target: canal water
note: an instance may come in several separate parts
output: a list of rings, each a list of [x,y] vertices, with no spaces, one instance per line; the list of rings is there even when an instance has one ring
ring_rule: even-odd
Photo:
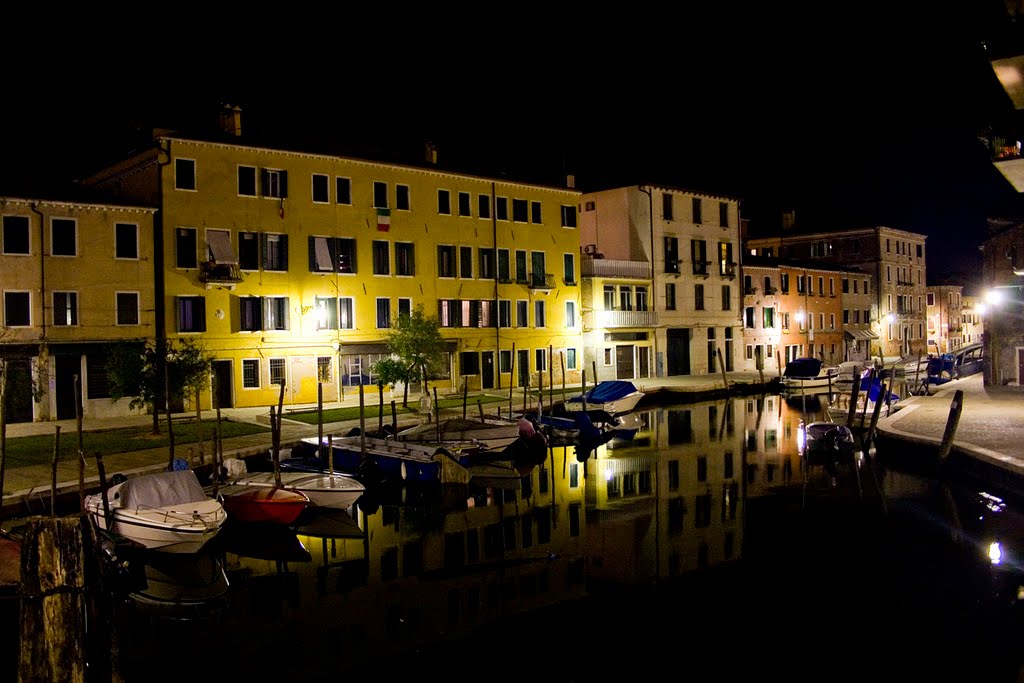
[[[642,409],[639,430],[584,454],[571,447],[553,447],[546,462],[526,472],[518,489],[400,489],[368,493],[350,511],[308,519],[296,532],[228,528],[199,556],[150,556],[147,589],[120,600],[116,646],[124,681],[352,680],[352,676],[496,680],[604,681],[639,676],[709,676],[719,680],[953,680],[1018,681],[1024,656],[1019,598],[1024,531],[1018,496],[913,466],[930,455],[900,449],[897,467],[884,450],[837,464],[819,463],[802,450],[801,426],[825,418],[830,396],[788,397],[768,395]]]

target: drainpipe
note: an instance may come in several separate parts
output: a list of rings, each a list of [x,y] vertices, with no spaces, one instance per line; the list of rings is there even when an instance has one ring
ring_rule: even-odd
[[[495,261],[493,265],[494,291],[494,303],[496,354],[494,372],[497,389],[501,390],[500,353],[500,304],[498,287],[499,283],[498,272],[498,264],[499,260],[497,234],[495,197],[496,189],[495,184],[492,180],[490,198],[494,257]]]
[[[45,379],[49,388],[49,365],[47,344],[46,307],[45,262],[45,218],[43,213],[39,211],[37,202],[33,202],[30,206],[31,210],[39,217],[40,227],[39,249],[40,257],[40,290],[41,332],[38,354],[38,358],[46,362],[45,373],[41,371],[40,363],[35,364],[38,380]],[[52,393],[47,390],[48,404],[52,401]],[[47,415],[51,414],[47,410]]]
[[[163,234],[164,211],[163,200],[164,168],[170,165],[171,157],[169,140],[166,147],[161,140],[156,140],[158,153],[157,164],[157,209],[153,216],[153,242],[154,254],[153,263],[154,271],[155,319],[154,323],[156,355],[158,367],[157,377],[166,378],[166,363],[167,345],[164,264],[165,260]],[[153,433],[159,433],[159,410],[154,405],[153,418]],[[166,397],[166,391],[159,391],[158,396]],[[170,407],[166,404],[165,409],[169,411]],[[166,160],[161,160],[161,155],[165,156]]]
[[[655,258],[655,247],[653,217],[653,193],[650,187],[644,190],[644,186],[640,185],[637,189],[648,196],[649,202],[650,251],[650,294],[648,303],[649,309],[652,313],[656,311]],[[654,326],[654,335],[651,348],[653,352],[655,368],[655,374],[657,377],[657,326]],[[650,367],[648,367],[648,377],[650,377]]]

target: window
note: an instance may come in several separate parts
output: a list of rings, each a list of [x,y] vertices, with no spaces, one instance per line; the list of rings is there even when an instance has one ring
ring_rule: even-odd
[[[673,220],[673,195],[666,193],[662,193],[662,205],[663,219],[667,221]]]
[[[930,306],[934,306],[935,304],[934,293],[927,293],[927,305]]]
[[[797,275],[797,293],[802,294],[805,292],[805,279],[803,275]]]
[[[309,260],[310,272],[323,272],[356,273],[356,240],[351,238],[335,238],[310,236],[309,241]]]
[[[916,247],[916,254],[917,258],[923,258],[923,245],[921,244],[917,244]]]
[[[755,328],[755,308],[751,306],[752,307],[744,307],[744,327],[750,329]]]
[[[824,296],[825,292],[824,291],[824,278],[819,276],[818,279],[818,296]],[[808,292],[811,293],[813,292]]]
[[[700,275],[708,275],[707,267],[708,263],[707,256],[707,248],[705,240],[691,240],[691,254],[693,266],[693,273]]]
[[[288,248],[287,235],[279,234],[268,234],[264,233],[262,236],[263,248],[263,266],[265,270],[272,271],[288,271]]]
[[[75,219],[55,218],[51,220],[51,256],[77,256],[76,222]]]
[[[702,224],[701,199],[696,197],[692,199],[692,205],[693,223],[698,224]]]
[[[536,287],[543,287],[546,283],[546,257],[545,252],[541,251],[531,251],[532,275],[532,285]]]
[[[576,326],[575,303],[574,301],[567,301],[565,304],[565,326],[568,328],[572,328]]]
[[[603,349],[603,366],[612,366],[612,349],[607,347]]]
[[[498,327],[507,328],[511,327],[511,302],[508,300],[499,300],[498,305]]]
[[[531,213],[531,222],[535,224],[542,224],[542,206],[541,202],[537,201],[533,201],[530,203]]]
[[[194,191],[196,188],[196,166],[194,160],[179,158],[175,160],[175,189]]]
[[[510,373],[512,369],[512,350],[499,350],[499,373]]]
[[[863,280],[863,293],[864,295],[868,295],[869,293],[868,280],[864,279],[866,280]]]
[[[508,199],[505,197],[496,197],[496,220],[508,221]]]
[[[513,199],[512,208],[512,218],[513,222],[517,222],[526,223],[528,219],[528,202],[524,199]]]
[[[636,311],[648,311],[648,291],[646,286],[636,286]]]
[[[272,330],[281,331],[289,329],[289,297],[272,296],[265,298],[263,307],[264,309],[264,330]]]
[[[139,259],[138,226],[135,224],[115,223],[115,258],[120,259]]]
[[[571,285],[576,284],[575,273],[575,263],[574,254],[569,253],[564,255],[563,262],[564,279],[565,283]]]
[[[577,369],[577,350],[574,348],[567,348],[565,351],[566,365],[566,369],[571,370]]]
[[[534,326],[537,328],[541,328],[545,327],[545,301],[535,301],[534,322]]]
[[[338,329],[354,329],[354,299],[351,297],[340,297],[338,300]]]
[[[411,207],[410,196],[410,189],[408,185],[400,184],[396,184],[396,210],[409,211]]]
[[[456,276],[455,265],[455,247],[451,245],[438,245],[438,273],[439,277],[445,277],[452,278]]]
[[[413,308],[412,305],[412,299],[405,297],[398,297],[398,318],[405,317],[411,316]]]
[[[763,314],[763,327],[767,329],[773,329],[775,326],[775,311],[774,307],[764,307],[762,312]]]
[[[312,174],[312,201],[315,203],[329,203],[329,176],[322,174]]]
[[[632,288],[629,286],[619,286],[619,310],[626,311],[631,311],[633,307],[632,304]]]
[[[516,300],[516,327],[524,328],[529,326],[528,319],[528,302],[525,300]]]
[[[724,228],[729,227],[729,208],[727,202],[719,202],[719,216],[720,226]]]
[[[285,373],[286,367],[286,358],[269,358],[269,377],[271,385],[284,385],[286,382]]]
[[[253,197],[257,196],[256,179],[256,168],[249,166],[237,166],[237,193],[241,196],[249,196]]]
[[[2,253],[12,255],[30,255],[30,243],[29,220],[28,216],[4,216],[2,221],[3,231]]]
[[[197,268],[197,231],[193,228],[176,228],[176,264],[177,268]]]
[[[720,276],[731,276],[735,274],[735,264],[733,261],[732,242],[720,242],[719,248]]]
[[[230,232],[226,230],[215,230],[209,229],[206,234],[207,250],[207,261],[224,264],[238,264],[238,259],[235,255],[231,242],[230,236]]]
[[[242,359],[243,388],[259,388],[260,384],[260,361],[257,359]]]
[[[239,267],[243,270],[258,270],[260,261],[260,250],[259,237],[258,233],[252,232],[239,232]]]
[[[495,265],[494,258],[495,258],[494,249],[490,248],[479,248],[479,277],[483,279],[494,279],[494,269]]]
[[[731,289],[730,285],[722,285],[721,289],[722,299],[722,310],[724,311],[731,310]]]
[[[389,208],[388,199],[388,188],[387,183],[378,181],[373,181],[373,208]]]
[[[314,308],[316,315],[317,330],[336,329],[338,325],[338,311],[337,307],[338,301],[335,297],[314,297]]]
[[[350,205],[352,204],[351,188],[351,179],[346,177],[336,177],[336,200],[337,204]]]
[[[243,331],[258,331],[262,329],[263,316],[262,313],[262,298],[253,296],[239,297],[239,328]]]
[[[450,192],[444,189],[439,189],[437,192],[437,208],[438,214],[447,215],[451,215]]]
[[[679,269],[680,262],[678,248],[678,238],[669,236],[664,237],[664,256],[665,260],[664,269],[665,273],[680,273],[680,267]]]
[[[458,192],[458,215],[462,217],[471,217],[471,196],[469,192]]]
[[[205,315],[205,299],[201,296],[179,296],[177,299],[177,332],[206,332]]]
[[[835,296],[835,291],[834,278],[829,277],[829,295],[831,296]]]
[[[835,324],[835,314],[830,312],[829,317],[830,323],[830,327],[831,329],[835,329],[836,325]]]
[[[666,283],[665,288],[665,310],[676,310],[676,288],[674,283]]]
[[[850,324],[850,309],[843,309],[843,324]],[[856,311],[858,315],[858,323],[859,321],[859,311]]]
[[[704,299],[704,286],[701,284],[695,284],[695,310],[702,311],[700,310],[705,310]]]
[[[471,246],[460,246],[459,251],[460,264],[459,265],[459,278],[470,279],[473,277],[473,251]]]
[[[547,370],[546,356],[546,349],[540,348],[535,349],[535,364],[538,372],[543,372]]]
[[[789,273],[780,273],[780,289],[783,294],[789,293]]]
[[[116,325],[139,325],[139,294],[136,292],[117,292],[115,296],[116,308]]]
[[[287,172],[283,170],[271,169],[261,169],[261,175],[262,193],[265,198],[277,198],[282,199],[288,197],[287,184]]]
[[[395,271],[397,276],[411,276],[415,275],[415,249],[413,243],[397,242],[395,245]]]
[[[603,285],[603,298],[604,310],[615,310],[615,287],[612,285]]]
[[[376,299],[376,327],[379,329],[386,329],[391,327],[391,307],[389,298],[380,297]]]
[[[517,283],[525,284],[527,282],[526,261],[526,251],[522,250],[517,250],[515,253],[515,279]]]
[[[53,324],[56,326],[70,326],[78,324],[77,305],[77,293],[73,292],[53,292]]]
[[[480,194],[478,197],[478,217],[482,219],[491,219],[491,203],[489,195]]]
[[[317,358],[317,374],[318,382],[326,383],[331,381],[332,358],[329,356],[321,356]]]
[[[497,255],[497,277],[500,282],[511,282],[510,269],[510,257],[508,249],[499,249]]]
[[[390,275],[390,243],[382,240],[373,240],[372,246],[373,266],[373,274],[378,275]]]
[[[567,228],[577,228],[577,211],[575,206],[562,205],[561,208],[561,226]]]

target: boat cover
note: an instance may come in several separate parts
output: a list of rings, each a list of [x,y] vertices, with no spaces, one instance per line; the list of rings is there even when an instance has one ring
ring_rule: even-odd
[[[786,365],[784,373],[784,377],[798,379],[809,379],[818,377],[822,366],[822,361],[818,359],[806,357],[808,358],[795,358]]]
[[[188,503],[205,501],[208,497],[204,491],[193,470],[184,470],[142,475],[128,478],[121,486],[120,491],[121,506],[125,508],[156,508]]]
[[[598,404],[605,403],[617,400],[636,392],[637,390],[634,384],[629,381],[616,380],[602,382],[587,392],[587,402]]]

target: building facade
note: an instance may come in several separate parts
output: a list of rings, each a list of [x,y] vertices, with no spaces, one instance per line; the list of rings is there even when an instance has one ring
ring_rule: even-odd
[[[984,336],[983,313],[986,307],[980,296],[964,294],[962,298],[961,323],[962,327],[961,345],[983,342]]]
[[[989,219],[989,236],[981,245],[983,258],[982,267],[983,288],[985,292],[985,310],[983,316],[986,363],[984,373],[985,385],[1004,386],[1021,386],[1024,381],[1024,222],[1000,219]]]
[[[8,423],[69,419],[78,417],[109,417],[133,413],[128,400],[111,401],[106,366],[111,341],[153,340],[155,323],[153,224],[155,209],[136,205],[6,197],[0,199],[0,288],[3,298],[3,325],[0,329],[0,355],[7,369]]]
[[[928,353],[940,354],[952,352],[963,346],[962,303],[962,285],[937,285],[927,287],[926,302],[928,319]]]
[[[598,378],[693,375],[737,370],[741,352],[739,257],[739,199],[653,185],[639,185],[588,193],[581,198],[580,231],[585,278],[584,282],[586,357],[597,362]],[[633,375],[628,373],[632,358]]]
[[[316,403],[320,389],[325,400],[340,399],[360,386],[377,384],[372,365],[387,354],[386,337],[398,317],[419,308],[438,319],[451,355],[441,373],[443,389],[504,389],[547,380],[579,382],[582,350],[576,190],[456,174],[430,165],[410,166],[246,144],[231,120],[223,136],[162,135],[153,148],[94,175],[88,182],[94,189],[151,202],[158,206],[157,338],[196,338],[213,357],[217,405],[242,407],[276,404],[283,383],[285,404]]]
[[[761,371],[768,375],[779,375],[782,370],[777,352],[780,348],[781,332],[779,289],[781,281],[781,271],[777,266],[751,264],[745,258],[742,270],[743,317],[742,321],[744,353],[739,369],[747,371]]]

